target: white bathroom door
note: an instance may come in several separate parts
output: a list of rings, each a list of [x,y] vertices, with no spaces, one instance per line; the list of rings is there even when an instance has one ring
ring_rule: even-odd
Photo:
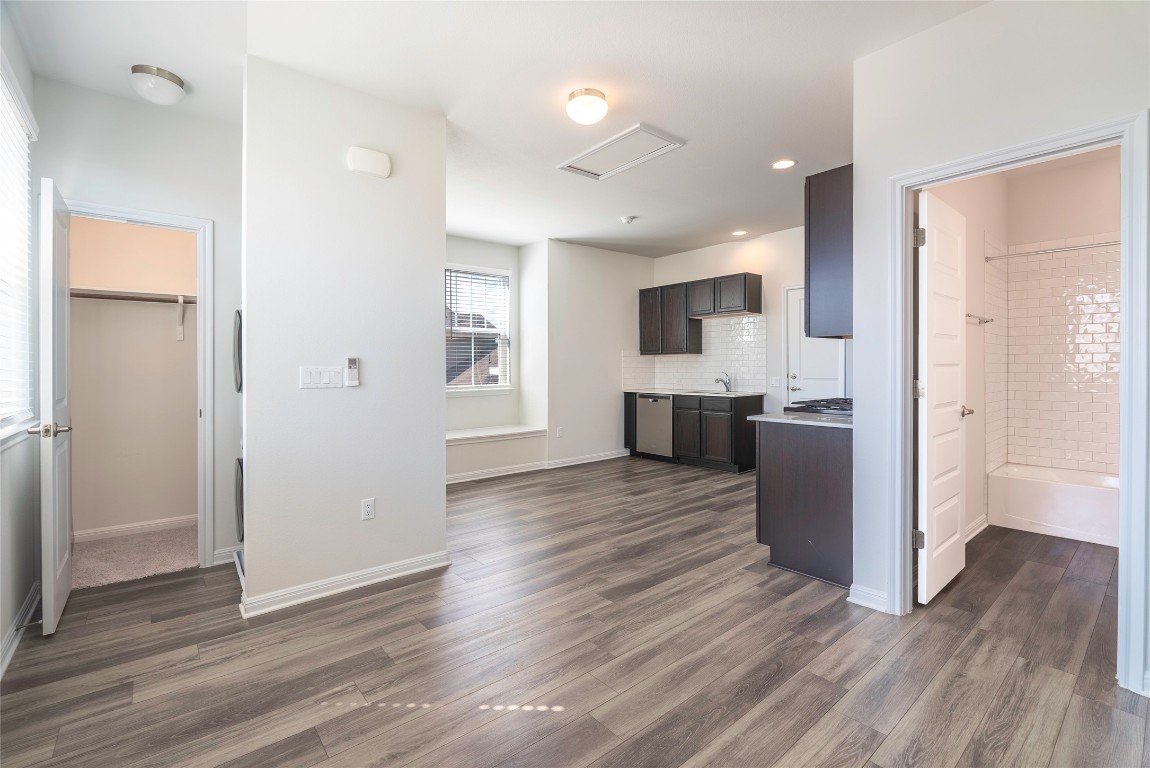
[[[39,376],[41,487],[42,632],[46,635],[54,634],[72,587],[71,455],[71,412],[69,392],[69,262],[68,241],[70,212],[51,179],[42,179],[39,203]]]
[[[965,567],[965,460],[963,416],[965,389],[965,292],[966,218],[926,191],[919,196],[919,225],[925,232],[925,244],[918,248],[917,310],[918,314],[917,358],[919,390],[916,394],[918,467],[916,516],[924,541],[918,557],[917,602],[926,604]]]
[[[845,342],[840,340],[808,337],[804,334],[805,287],[786,288],[786,359],[787,365],[786,404],[791,405],[796,401],[845,397]]]

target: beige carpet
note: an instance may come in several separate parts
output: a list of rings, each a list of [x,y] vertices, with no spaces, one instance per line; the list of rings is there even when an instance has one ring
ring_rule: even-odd
[[[192,525],[151,532],[75,543],[73,555],[73,588],[78,589],[128,581],[148,576],[197,567],[197,527]]]

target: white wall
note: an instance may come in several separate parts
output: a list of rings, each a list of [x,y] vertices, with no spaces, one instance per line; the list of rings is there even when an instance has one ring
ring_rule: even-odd
[[[998,246],[997,253],[1005,246],[1007,227],[1007,181],[1001,174],[991,174],[933,188],[928,190],[963,215],[966,220],[966,312],[982,316],[988,316],[985,272],[988,241]],[[966,326],[965,404],[975,410],[975,416],[964,421],[966,464],[966,518],[964,523],[969,538],[986,525],[986,427],[987,405],[986,390],[987,356],[986,341],[988,334],[1000,330],[968,320]]]
[[[482,427],[520,424],[519,387],[520,328],[519,315],[520,293],[517,247],[448,235],[446,242],[447,263],[457,266],[500,269],[511,272],[510,289],[510,328],[511,344],[510,377],[511,389],[494,392],[446,392],[446,429],[451,430],[470,429]]]
[[[786,363],[783,353],[783,322],[785,315],[784,287],[804,284],[804,228],[798,227],[744,241],[727,243],[654,259],[654,285],[663,285],[742,272],[756,273],[763,276],[763,314],[765,321],[766,368],[764,378],[777,377],[782,381],[786,374]],[[764,406],[766,411],[781,411],[786,401],[781,387],[768,387]],[[631,350],[637,343],[637,338],[631,341]],[[749,388],[736,382],[736,388]]]
[[[548,416],[548,243],[544,241],[519,248],[519,280],[520,302],[519,320],[520,338],[519,351],[520,419],[523,424],[546,428]]]
[[[1136,113],[1150,106],[1150,78],[1146,32],[1150,7],[1146,3],[989,3],[855,62],[854,75],[854,324],[857,365],[854,378],[854,583],[859,590],[869,590],[883,601],[888,593],[892,544],[888,536],[897,484],[891,482],[894,413],[890,401],[894,360],[891,280],[890,177]]]
[[[9,10],[9,3],[0,1],[0,49],[10,65],[25,99],[30,105],[34,106],[34,88],[32,71],[21,41],[18,35]]]
[[[73,531],[79,537],[104,529],[179,518],[195,520],[197,512],[197,403],[196,306],[185,307],[184,341],[176,341],[176,309],[169,304],[72,298],[71,302],[72,488]]]
[[[549,434],[548,461],[554,463],[623,451],[623,397],[621,387],[623,350],[633,348],[638,337],[638,291],[651,285],[652,265],[648,258],[555,241],[548,241],[549,288],[548,293],[548,418]],[[562,427],[563,437],[557,436]]]
[[[1010,176],[1007,185],[1009,213],[1008,245],[1019,245],[1119,231],[1121,210],[1120,153],[1117,146],[1064,160],[1036,166],[1024,173]]]
[[[117,98],[51,80],[36,78],[36,114],[41,136],[32,147],[31,168],[33,177],[52,177],[68,199],[214,220],[215,380],[214,460],[215,468],[215,546],[218,551],[236,544],[232,480],[234,463],[240,448],[240,398],[234,391],[232,375],[232,314],[239,307],[241,126],[234,124],[194,117],[143,102]]]
[[[442,115],[393,106],[369,96],[248,56],[245,104],[244,170],[245,446],[246,512],[246,605],[259,605],[273,593],[445,552],[445,471],[442,320],[445,253],[445,120]],[[297,369],[302,365],[341,365],[348,355],[362,358],[359,388],[299,390]],[[393,156],[393,175],[386,180],[348,172],[343,162],[347,147],[355,145],[387,151]],[[360,521],[360,499],[377,498],[376,520]]]

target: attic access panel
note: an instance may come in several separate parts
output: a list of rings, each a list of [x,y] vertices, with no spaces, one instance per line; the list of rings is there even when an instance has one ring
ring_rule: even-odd
[[[597,180],[605,179],[685,145],[683,141],[669,137],[643,124],[638,124],[558,166],[559,169]]]

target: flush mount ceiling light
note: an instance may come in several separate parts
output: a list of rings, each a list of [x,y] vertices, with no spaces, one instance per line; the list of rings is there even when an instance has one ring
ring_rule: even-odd
[[[146,100],[159,105],[168,106],[179,102],[185,94],[184,81],[177,75],[167,70],[149,65],[133,65],[131,69],[130,82],[136,93]]]
[[[737,230],[730,233],[734,236],[739,237],[744,236],[748,234],[748,232],[744,230]]]
[[[608,111],[608,104],[604,94],[600,90],[589,88],[581,88],[570,93],[566,109],[567,114],[573,121],[582,125],[591,125],[601,121]]]
[[[771,167],[776,170],[782,170],[787,169],[792,167],[797,163],[793,160],[787,159],[782,159],[772,163]]]

